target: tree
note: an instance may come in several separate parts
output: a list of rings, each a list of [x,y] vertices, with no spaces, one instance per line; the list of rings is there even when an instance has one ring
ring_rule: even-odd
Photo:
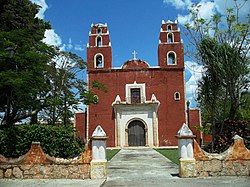
[[[86,63],[78,56],[69,52],[65,52],[61,51],[54,46],[50,46],[42,42],[45,30],[51,28],[50,24],[34,16],[38,13],[39,7],[28,0],[4,0],[0,2],[0,109],[1,125],[8,127],[21,120],[30,118],[31,123],[36,123],[44,117],[48,123],[53,124],[63,121],[65,127],[73,115],[73,109],[79,109],[79,103],[89,104],[97,102],[97,98],[92,88],[101,89],[105,91],[105,86],[98,82],[93,82],[93,85],[89,85],[89,90],[84,80],[80,76],[83,72]]]
[[[35,16],[40,8],[28,0],[22,0],[18,1],[12,0],[4,0],[0,2],[0,102],[1,124],[5,126],[9,126],[18,121],[24,119],[37,113],[41,109],[42,105],[39,95],[42,91],[47,89],[47,85],[44,78],[47,72],[47,62],[53,57],[55,52],[53,47],[51,47],[42,42],[45,30],[50,28],[49,23],[43,21]]]
[[[223,121],[227,119],[236,120],[241,105],[242,105],[241,93],[249,87],[249,58],[248,54],[250,46],[249,42],[250,26],[249,16],[247,17],[245,22],[239,19],[239,11],[244,5],[244,3],[240,5],[235,1],[235,9],[228,9],[225,15],[216,14],[212,16],[211,20],[205,20],[199,16],[199,6],[193,6],[191,10],[192,22],[185,25],[188,32],[188,35],[192,43],[196,50],[194,54],[197,61],[203,65],[205,70],[198,85],[198,102],[203,111],[209,114],[211,120],[209,120],[212,124],[213,144],[215,139],[216,133],[215,135],[216,122],[222,123],[221,132],[223,128]]]
[[[58,51],[57,54],[49,63],[50,67],[49,72],[46,77],[49,88],[48,90],[44,92],[43,97],[45,98],[44,102],[44,106],[43,110],[39,114],[41,118],[46,119],[49,124],[52,124],[64,122],[64,126],[69,123],[69,118],[72,117],[72,110],[76,109],[77,111],[80,100],[79,93],[84,89],[86,89],[86,83],[80,78],[82,77],[78,78],[85,68],[86,63],[82,59],[76,55],[69,52]]]

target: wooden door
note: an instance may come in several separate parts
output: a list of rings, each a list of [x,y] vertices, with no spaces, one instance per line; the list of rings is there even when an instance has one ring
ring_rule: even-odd
[[[128,142],[129,146],[145,146],[146,142],[145,135],[145,127],[143,123],[139,121],[135,120],[137,121],[133,121],[129,124],[128,129]]]

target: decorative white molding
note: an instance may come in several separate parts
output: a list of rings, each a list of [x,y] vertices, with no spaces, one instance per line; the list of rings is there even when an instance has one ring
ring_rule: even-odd
[[[179,101],[180,99],[180,93],[179,92],[175,92],[174,95],[174,100]],[[179,97],[177,97],[178,94]]]
[[[236,135],[232,138],[235,140],[243,140],[243,138],[241,136],[237,135]]]
[[[167,64],[170,65],[177,65],[177,56],[175,52],[173,51],[169,51],[167,54]],[[169,64],[169,54],[172,53],[174,54],[174,63],[173,64]]]
[[[119,95],[117,95],[115,101],[112,103],[116,104],[120,104],[121,103],[121,99]]]
[[[144,124],[146,133],[146,144],[150,147],[158,146],[159,145],[158,138],[158,121],[157,112],[159,104],[158,102],[147,104],[145,103],[135,106],[128,104],[122,102],[121,104],[117,104],[113,105],[115,114],[115,118],[116,136],[115,138],[116,146],[123,147],[128,146],[128,136],[127,132],[128,126],[132,121],[138,120],[142,122]]]
[[[104,23],[98,23],[92,26],[93,28],[93,26],[98,27],[107,27],[107,23],[103,24]]]
[[[92,132],[92,137],[106,137],[106,133],[105,132],[99,124],[95,129],[93,133]]]
[[[152,94],[151,101],[152,102],[159,102],[154,94]]]
[[[127,103],[131,103],[131,102],[130,98],[131,100],[130,90],[133,88],[140,88],[140,91],[141,103],[144,103],[146,100],[146,96],[145,83],[141,84],[137,84],[135,80],[133,84],[126,84],[126,101]]]
[[[92,134],[92,160],[90,163],[90,173],[91,179],[104,178],[108,177],[107,176],[107,169],[106,150],[106,139],[107,139],[105,131],[104,131],[100,125],[98,125]]]
[[[96,55],[95,53],[94,60],[94,68],[103,68],[104,66],[105,61],[104,56],[102,53],[97,53]],[[96,59],[96,58],[99,54],[102,58],[102,66],[96,66],[96,62],[97,64]]]
[[[192,136],[193,134],[191,130],[190,129],[187,124],[183,123],[182,127],[180,128],[177,134],[180,136]]]
[[[171,32],[170,31],[167,35],[167,43],[174,43],[175,39],[174,41],[174,34]],[[168,41],[169,37],[170,34],[172,38],[172,42],[170,42]]]
[[[101,35],[97,34],[97,37],[95,39],[95,46],[97,47],[101,47],[103,44],[103,40]],[[98,41],[99,37],[100,39],[101,44],[99,45],[98,46]]]

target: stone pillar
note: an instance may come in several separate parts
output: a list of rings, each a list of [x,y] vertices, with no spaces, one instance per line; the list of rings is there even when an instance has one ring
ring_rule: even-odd
[[[121,142],[120,135],[120,113],[121,112],[117,111],[116,116],[116,122],[117,128],[116,129],[117,133],[116,131],[117,135],[116,139],[117,137],[117,145],[116,146],[120,147],[121,143],[119,142]]]
[[[159,146],[158,141],[158,126],[157,115],[156,111],[153,111],[153,142],[154,140],[153,145],[157,147]]]
[[[101,127],[102,126],[97,126],[91,137],[92,141],[92,161],[90,162],[91,172],[90,170],[90,175],[91,179],[106,178],[107,178],[107,169],[106,150],[106,139],[109,137],[107,137],[105,132],[104,131]]]
[[[157,146],[159,146],[158,135],[158,122],[157,111],[160,104],[160,102],[159,102],[154,94],[153,93],[151,97],[151,101],[153,104],[153,119],[152,124],[153,130],[152,128],[153,132],[153,146],[159,147]]]
[[[195,136],[186,124],[184,123],[178,132],[178,136],[177,134],[176,137],[178,140],[178,146],[179,164],[179,176],[183,178],[186,177],[196,177],[195,162],[193,151],[193,138],[195,138]]]

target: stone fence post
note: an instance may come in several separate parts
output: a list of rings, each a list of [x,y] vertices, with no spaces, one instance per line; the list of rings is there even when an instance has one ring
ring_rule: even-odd
[[[106,178],[107,178],[107,168],[106,149],[106,139],[108,138],[106,135],[106,134],[99,124],[93,133],[91,138],[92,142],[92,161],[90,162],[91,172],[90,170],[90,175],[91,179]]]
[[[175,136],[178,140],[178,146],[179,164],[179,176],[184,178],[185,177],[196,177],[195,162],[193,150],[193,140],[195,137],[192,132],[186,124],[184,123],[178,132],[179,133]]]

